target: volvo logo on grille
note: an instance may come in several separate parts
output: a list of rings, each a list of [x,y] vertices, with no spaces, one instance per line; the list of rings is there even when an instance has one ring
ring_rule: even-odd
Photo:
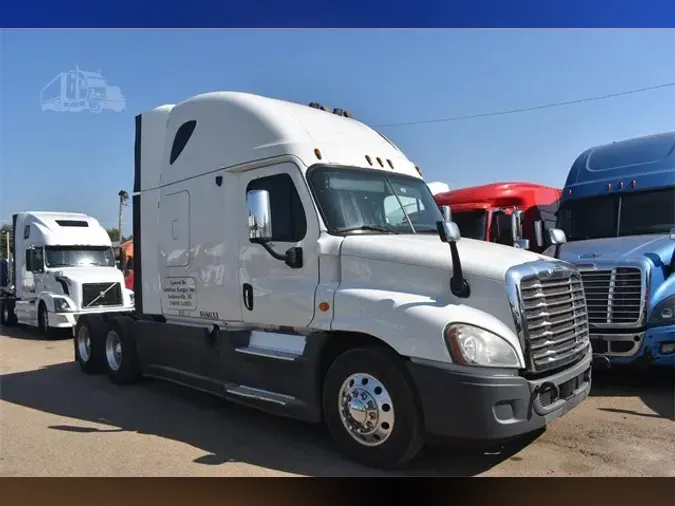
[[[99,297],[104,298],[106,294],[106,292],[104,291],[102,291],[99,293]]]

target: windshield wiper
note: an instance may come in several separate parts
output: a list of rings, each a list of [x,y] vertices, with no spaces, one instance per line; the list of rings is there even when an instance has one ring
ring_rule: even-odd
[[[365,225],[360,226],[350,227],[337,228],[335,232],[342,233],[361,230],[366,231],[374,231],[378,232],[387,233],[398,234],[398,232],[392,228],[381,226]]]

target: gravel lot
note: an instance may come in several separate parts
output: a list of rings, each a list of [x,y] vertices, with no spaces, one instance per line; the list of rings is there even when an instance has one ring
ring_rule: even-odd
[[[48,341],[37,339],[29,328],[0,328],[0,474],[4,476],[268,476],[296,475],[319,476],[370,476],[383,474],[354,464],[340,457],[323,428],[271,416],[163,382],[151,379],[130,387],[116,387],[104,376],[85,377],[73,362],[72,341],[66,336]],[[554,423],[532,443],[514,445],[495,453],[432,447],[425,450],[412,464],[395,474],[463,476],[484,475],[505,476],[675,476],[674,377],[613,372],[596,376],[591,397],[572,413]]]

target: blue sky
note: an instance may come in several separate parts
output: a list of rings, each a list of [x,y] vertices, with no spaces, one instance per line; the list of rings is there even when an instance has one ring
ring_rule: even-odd
[[[675,81],[675,31],[619,30],[593,31],[568,30],[494,31],[448,30],[298,31],[100,31],[2,31],[0,35],[0,221],[9,220],[12,213],[28,209],[87,212],[107,226],[116,226],[119,189],[133,190],[134,114],[165,103],[175,103],[197,93],[216,90],[246,91],[304,103],[316,101],[351,110],[364,123],[376,125],[490,112],[607,94]],[[576,156],[589,146],[645,134],[675,130],[674,87],[660,90],[563,107],[502,116],[380,129],[423,169],[427,181],[442,180],[456,187],[499,181],[523,180],[563,186],[567,170]],[[83,70],[100,71],[110,84],[119,86],[128,101],[125,112],[79,113],[41,111],[40,92],[56,75],[78,66]],[[125,234],[131,231],[131,215],[127,209]]]

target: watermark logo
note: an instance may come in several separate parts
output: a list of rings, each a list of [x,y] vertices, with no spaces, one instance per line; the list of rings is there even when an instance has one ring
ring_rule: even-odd
[[[116,112],[125,111],[126,101],[120,87],[109,85],[107,79],[99,72],[83,71],[77,65],[75,69],[60,73],[49,82],[41,91],[41,107],[43,111],[68,112],[74,112],[89,111],[93,113],[99,113],[104,110],[110,110]]]

